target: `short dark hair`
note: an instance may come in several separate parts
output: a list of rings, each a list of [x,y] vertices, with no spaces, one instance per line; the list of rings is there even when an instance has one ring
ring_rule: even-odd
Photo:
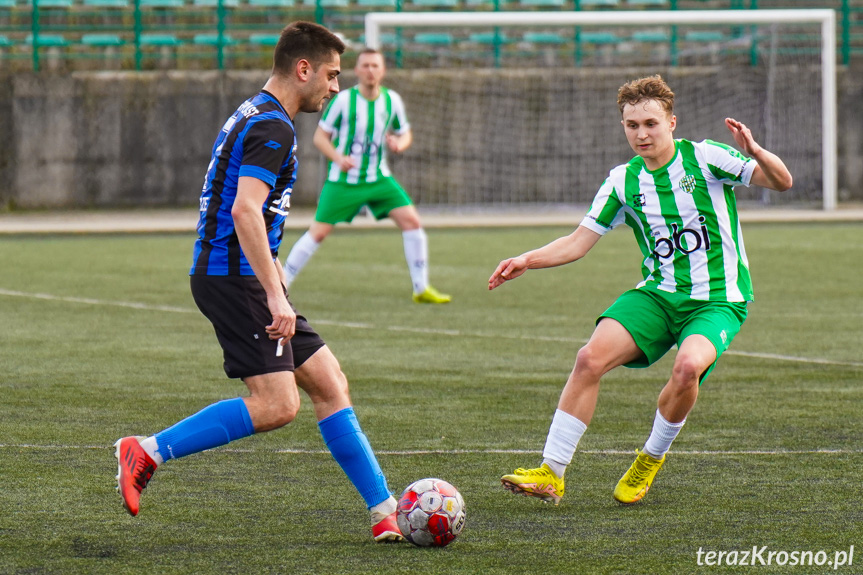
[[[365,47],[357,54],[355,62],[355,66],[359,64],[359,61],[362,55],[380,55],[383,61],[386,66],[386,59],[384,55],[380,50],[373,48]]]
[[[340,38],[323,26],[310,22],[298,21],[290,24],[283,29],[274,51],[273,62],[273,74],[288,75],[293,68],[300,59],[307,59],[315,70],[324,62],[330,60],[334,52],[340,55],[345,52],[345,44]]]

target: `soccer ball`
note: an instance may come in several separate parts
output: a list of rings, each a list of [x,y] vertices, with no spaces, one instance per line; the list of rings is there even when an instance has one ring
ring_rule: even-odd
[[[425,478],[410,484],[403,492],[398,502],[397,515],[397,522],[402,535],[413,544],[424,547],[444,547],[454,540],[461,532],[465,523],[465,506],[464,499],[456,488],[446,481],[436,478]]]

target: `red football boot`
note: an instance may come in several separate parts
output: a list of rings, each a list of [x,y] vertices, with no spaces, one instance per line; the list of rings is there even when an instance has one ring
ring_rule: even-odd
[[[374,540],[377,542],[398,542],[404,540],[396,520],[396,513],[393,512],[373,524],[372,529]],[[377,518],[373,516],[373,521]]]
[[[114,444],[116,448],[115,455],[118,460],[117,490],[121,493],[125,509],[133,516],[138,515],[141,494],[142,490],[146,487],[156,469],[157,465],[153,459],[146,453],[139,443],[145,437],[131,436],[122,438]]]

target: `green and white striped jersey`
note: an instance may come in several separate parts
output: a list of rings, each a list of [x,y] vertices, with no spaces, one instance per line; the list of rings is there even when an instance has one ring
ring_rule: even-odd
[[[378,97],[373,101],[366,100],[361,94],[358,85],[341,92],[333,99],[319,122],[319,126],[330,133],[334,147],[343,155],[350,155],[356,163],[356,167],[347,172],[340,171],[339,166],[329,162],[327,180],[351,184],[370,183],[391,175],[386,159],[387,151],[385,136],[388,130],[401,135],[410,129],[402,98],[399,94],[382,86]]]
[[[668,292],[683,294],[693,299],[736,302],[753,300],[753,290],[733,190],[736,185],[749,185],[756,163],[727,145],[707,140],[698,143],[682,139],[675,140],[676,154],[668,164],[654,171],[648,170],[639,156],[613,169],[601,187],[581,225],[602,235],[622,223],[631,227],[644,257],[642,264],[643,280],[637,288],[648,286]]]

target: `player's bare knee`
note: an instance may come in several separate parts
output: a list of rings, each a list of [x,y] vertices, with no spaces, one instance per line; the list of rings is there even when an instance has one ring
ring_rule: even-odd
[[[573,374],[575,377],[586,376],[596,379],[601,378],[604,363],[601,358],[589,344],[581,348],[577,354],[575,365],[573,369]]]
[[[699,377],[703,371],[703,369],[699,362],[690,357],[678,357],[675,362],[672,369],[672,380],[680,389],[687,389],[693,386],[697,386]]]
[[[346,376],[340,369],[336,369],[329,377],[328,384],[322,388],[322,395],[326,395],[322,399],[329,403],[344,401],[349,401],[348,381]]]
[[[311,232],[310,230],[310,235],[314,241],[319,244],[323,242],[329,234],[329,232],[321,232],[323,231]]]
[[[290,423],[296,418],[300,405],[300,396],[295,390],[275,388],[263,391],[259,390],[253,394],[255,418],[254,423],[256,431],[270,431],[284,426]]]
[[[317,373],[315,379],[303,387],[314,404],[344,404],[349,403],[348,381],[345,375],[336,364],[333,368],[328,369],[321,373]]]
[[[256,424],[256,431],[267,431],[277,429],[291,423],[296,417],[299,410],[299,406],[298,402],[286,401],[276,401],[269,404],[260,424],[260,426]]]
[[[400,226],[403,231],[409,231],[419,229],[421,228],[421,222],[418,216],[413,216],[403,219]]]
[[[345,374],[340,370],[339,370],[336,378],[337,382],[337,388],[340,395],[347,397],[349,392],[348,393],[349,386],[347,378]]]
[[[421,221],[417,210],[411,206],[400,207],[390,212],[389,216],[402,231],[410,231],[422,228]]]
[[[320,243],[331,233],[335,226],[329,224],[325,224],[317,222],[313,222],[308,231],[309,234],[315,242]]]

